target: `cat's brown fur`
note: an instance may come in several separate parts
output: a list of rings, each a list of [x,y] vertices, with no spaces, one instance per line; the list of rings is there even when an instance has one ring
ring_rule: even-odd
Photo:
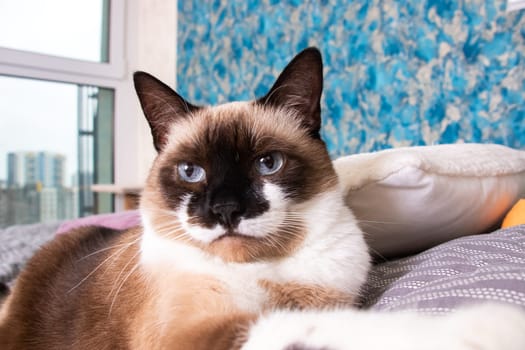
[[[116,232],[104,229],[84,228],[72,233],[58,237],[52,243],[45,246],[30,260],[26,268],[19,276],[12,294],[8,299],[8,313],[6,319],[0,325],[0,342],[4,349],[58,349],[65,348],[64,344],[70,343],[72,339],[65,341],[64,336],[75,337],[72,343],[85,344],[83,348],[119,348],[126,336],[125,326],[113,330],[108,323],[125,320],[129,322],[130,309],[137,307],[138,302],[134,303],[127,299],[131,296],[127,288],[123,289],[120,297],[128,301],[116,310],[107,324],[108,316],[102,307],[111,304],[111,289],[115,284],[120,271],[133,255],[136,245],[119,252],[117,248],[85,257],[98,249],[102,249],[107,244],[124,244],[125,240],[134,237],[133,233],[120,237]],[[82,283],[77,288],[73,288],[100,264],[100,269],[90,277],[89,283]],[[75,325],[80,329],[86,327],[97,330],[94,335],[70,329]],[[91,312],[80,313],[75,312],[83,307],[91,308]],[[107,258],[111,259],[111,265],[101,264]],[[137,279],[127,282],[139,285],[141,281]],[[139,293],[145,288],[134,288]]]
[[[37,253],[17,280],[16,291],[9,303],[8,316],[0,325],[0,343],[3,350],[18,349],[70,349],[70,344],[78,349],[230,349],[255,316],[236,312],[231,304],[231,296],[225,294],[220,283],[210,276],[180,274],[180,284],[172,285],[157,284],[146,281],[139,269],[135,271],[138,245],[134,243],[138,234],[137,230],[131,230],[123,234],[107,229],[90,227],[60,236]],[[115,248],[86,257],[94,246],[101,247],[108,243]],[[166,310],[166,319],[159,319],[155,311]],[[79,284],[89,273],[96,269],[87,282]]]
[[[281,284],[266,280],[261,280],[260,284],[269,292],[271,296],[270,300],[274,308],[297,309],[316,309],[351,306],[355,303],[355,296],[349,295],[343,292],[319,286],[309,286],[292,283]]]
[[[144,277],[137,265],[138,245],[134,242],[139,234],[138,229],[130,230],[123,234],[107,229],[88,227],[60,236],[37,253],[17,280],[16,293],[9,301],[8,316],[0,325],[0,342],[3,350],[20,349],[69,349],[70,343],[77,349],[231,349],[238,347],[250,323],[256,320],[257,315],[237,311],[232,302],[233,295],[229,295],[213,276],[179,274],[180,281],[170,280],[168,284],[155,276]],[[350,299],[342,293],[324,289],[320,286],[280,285],[273,282],[261,281],[270,292],[272,302],[266,308],[285,307],[300,308],[338,305]],[[112,249],[93,254],[93,247],[104,247],[107,243]],[[78,283],[88,277],[87,283]],[[157,271],[160,277],[163,271]]]

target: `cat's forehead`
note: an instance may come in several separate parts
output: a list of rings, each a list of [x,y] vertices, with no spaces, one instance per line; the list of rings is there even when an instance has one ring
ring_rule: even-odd
[[[202,108],[191,115],[181,119],[171,125],[168,140],[167,150],[176,150],[181,148],[201,148],[206,149],[215,148],[234,148],[238,150],[255,150],[259,148],[263,149],[267,147],[290,147],[308,143],[307,133],[301,128],[300,123],[293,115],[293,111],[265,107],[253,102],[233,102],[217,106]]]

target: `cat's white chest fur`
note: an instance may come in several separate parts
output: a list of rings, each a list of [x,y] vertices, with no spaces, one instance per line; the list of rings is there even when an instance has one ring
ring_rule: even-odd
[[[155,271],[180,271],[211,276],[227,286],[229,293],[234,296],[234,302],[237,307],[248,312],[259,312],[269,297],[258,281],[267,280],[278,283],[298,283],[308,285],[316,285],[334,289],[351,294],[356,294],[364,281],[369,267],[369,258],[365,242],[352,214],[345,206],[338,191],[331,191],[306,202],[294,209],[299,212],[303,213],[308,232],[300,247],[289,256],[278,260],[247,263],[226,263],[219,258],[207,254],[195,247],[179,242],[162,238],[150,229],[146,218],[144,222],[144,233],[141,245],[141,263],[146,270]]]

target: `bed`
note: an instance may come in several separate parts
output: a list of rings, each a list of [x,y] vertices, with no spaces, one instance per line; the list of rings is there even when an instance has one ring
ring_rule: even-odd
[[[366,234],[375,262],[361,293],[361,307],[380,310],[416,310],[430,314],[443,314],[455,309],[460,305],[490,301],[511,304],[525,309],[525,224],[514,224],[505,228],[499,228],[503,219],[515,203],[525,196],[525,152],[496,145],[476,145],[468,144],[405,148],[345,157],[334,162],[344,190],[347,203],[352,209]],[[138,210],[122,213],[94,216],[71,221],[10,227],[0,231],[0,283],[10,284],[28,259],[39,246],[74,227],[93,224],[120,229],[140,224]]]

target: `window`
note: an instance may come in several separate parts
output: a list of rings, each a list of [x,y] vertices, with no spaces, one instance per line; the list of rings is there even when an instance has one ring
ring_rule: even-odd
[[[91,193],[90,186],[94,183],[113,183],[113,90],[88,86],[0,76],[0,113],[2,117],[0,121],[0,211],[0,228],[16,224],[24,224],[71,219],[92,214],[113,211],[113,200],[109,194]]]
[[[77,98],[77,108],[89,108],[97,113],[106,113],[112,108],[113,139],[101,136],[102,126],[77,124],[78,129],[74,132],[76,161],[65,159],[66,168],[75,163],[82,168],[95,170],[90,181],[99,184],[109,184],[113,186],[99,186],[99,190],[107,190],[115,192],[114,209],[118,211],[126,208],[124,190],[141,188],[155,154],[149,129],[145,121],[133,88],[132,72],[136,70],[149,71],[173,86],[175,80],[176,44],[176,2],[169,0],[140,0],[134,1],[114,0],[0,0],[0,79],[29,79],[34,82],[59,83],[69,84],[75,92],[84,91],[86,100],[80,103]],[[107,210],[107,201],[100,199],[109,196],[100,194],[92,196],[93,202],[85,202],[86,214],[91,206],[93,213]],[[29,31],[38,37],[42,33],[49,33],[49,29],[43,29],[44,25],[54,26],[55,33],[41,36],[36,44],[32,37],[25,43],[16,32]],[[49,41],[58,36],[56,27],[74,41],[58,49]],[[4,13],[9,9],[9,18],[17,16],[15,22],[23,24],[15,30],[12,26],[6,31],[2,26]],[[76,41],[85,43],[90,49],[83,53],[73,50]],[[113,157],[113,178],[109,180],[107,164],[109,155]],[[113,154],[102,152],[104,142],[113,142]],[[30,12],[39,9],[37,15],[46,19],[31,18]],[[88,15],[88,7],[98,8],[95,15]],[[80,145],[87,145],[91,151],[82,153]],[[6,153],[0,166],[7,167]],[[6,118],[0,109],[0,124]],[[79,13],[83,13],[80,19],[70,20]],[[72,119],[78,122],[78,109]],[[93,117],[88,117],[86,122],[95,123]],[[91,18],[86,25],[83,16]],[[6,188],[6,178],[0,188]],[[87,32],[92,38],[82,37]],[[63,19],[50,18],[50,14]],[[32,101],[27,98],[24,104],[28,104]],[[0,101],[7,100],[0,94]],[[110,119],[103,119],[108,124]]]
[[[94,0],[75,1],[65,0],[2,0],[0,4],[0,141],[0,227],[16,224],[52,221],[114,211],[113,195],[92,192],[90,188],[93,183],[114,183],[114,133],[115,111],[120,109],[115,105],[115,96],[122,89],[124,78],[123,24],[124,20],[124,1]]]
[[[2,0],[0,4],[0,46],[9,48],[68,58],[98,62],[108,62],[108,24],[109,2],[101,0],[78,1],[64,0]],[[24,13],[21,19],[20,13]]]

